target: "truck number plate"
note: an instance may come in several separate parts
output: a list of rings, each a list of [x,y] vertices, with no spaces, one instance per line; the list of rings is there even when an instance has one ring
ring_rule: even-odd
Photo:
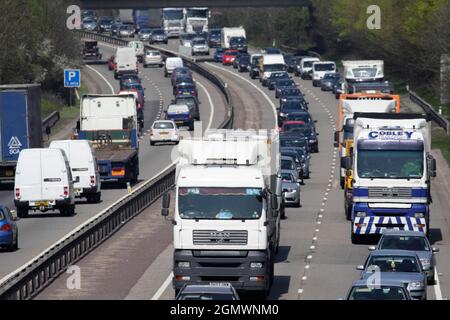
[[[12,170],[6,170],[5,172],[5,176],[8,177],[13,177],[14,175],[14,171]]]
[[[47,201],[43,201],[39,202],[36,202],[36,206],[39,207],[47,207],[49,206],[49,202]]]

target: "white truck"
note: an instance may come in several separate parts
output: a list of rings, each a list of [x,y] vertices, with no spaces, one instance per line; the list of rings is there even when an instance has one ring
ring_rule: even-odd
[[[244,28],[243,27],[239,27],[231,28],[225,27],[221,29],[221,47],[225,49],[229,49],[230,47],[230,39],[234,37],[241,37],[246,38],[246,32]]]
[[[243,290],[266,296],[273,282],[274,256],[278,249],[280,237],[280,215],[282,196],[280,169],[280,161],[277,133],[270,135],[262,131],[254,132],[227,130],[219,130],[214,133],[208,133],[202,138],[184,139],[180,141],[178,152],[179,159],[176,170],[175,211],[173,216],[174,232],[174,245],[173,286],[176,293],[186,284],[230,283],[238,290]],[[169,194],[164,194],[162,215],[167,217],[169,213],[170,198]]]
[[[184,22],[185,24],[184,17],[184,12],[183,8],[163,8],[162,11],[162,16],[163,28],[168,37],[177,37],[184,32],[185,27]]]
[[[347,167],[353,167],[353,206],[351,214],[351,239],[353,243],[358,243],[361,236],[379,234],[385,229],[391,229],[417,231],[429,234],[430,213],[428,208],[431,201],[431,178],[436,175],[436,162],[430,154],[431,136],[429,123],[424,115],[416,114],[408,114],[356,113],[354,117],[354,138],[353,159],[346,158]]]
[[[285,71],[285,61],[283,55],[279,54],[263,54],[259,61],[259,69],[260,81],[264,87],[267,85],[267,81],[273,72]]]
[[[191,33],[208,32],[208,27],[209,19],[211,15],[209,8],[203,7],[194,7],[190,8],[185,8],[185,33]]]
[[[138,62],[135,49],[132,47],[120,47],[116,49],[115,61],[117,66],[114,71],[114,75],[115,79],[119,79],[122,74],[129,73],[138,73]]]
[[[332,61],[322,61],[318,62],[314,62],[312,66],[312,82],[314,87],[320,86],[320,82],[327,72],[328,73],[332,73],[337,72],[337,70],[336,63]]]
[[[342,62],[344,69],[344,76],[345,80],[343,89],[345,93],[349,93],[348,89],[350,84],[357,82],[382,82],[384,79],[384,60],[348,60]]]

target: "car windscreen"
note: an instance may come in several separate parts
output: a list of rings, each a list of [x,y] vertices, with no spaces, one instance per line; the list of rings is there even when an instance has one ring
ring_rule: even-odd
[[[281,95],[284,96],[301,96],[301,92],[297,89],[284,89],[281,91]]]
[[[316,62],[313,67],[315,71],[334,71],[335,69],[335,64],[329,63],[323,63],[317,64]]]
[[[302,121],[306,123],[312,123],[312,119],[309,114],[305,113],[306,114],[289,114],[287,118],[288,121]]]
[[[396,286],[388,286],[385,285],[381,286],[363,286],[353,287],[349,295],[349,300],[407,300],[404,289],[400,287]]]
[[[382,239],[379,248],[382,249],[403,250],[416,251],[429,251],[430,249],[428,245],[426,240],[422,237],[418,236],[402,236],[398,235],[398,236],[393,235],[391,236],[386,235],[382,237]]]
[[[164,33],[165,35],[164,30],[155,30],[151,33],[154,35],[164,35]]]
[[[306,148],[307,145],[305,140],[303,139],[281,139],[280,142],[280,147],[285,147],[302,148]]]
[[[202,301],[219,300],[226,301],[235,300],[235,298],[232,294],[228,294],[208,293],[204,293],[198,294],[194,293],[191,293],[187,294],[181,294],[179,298],[179,300],[204,300]]]
[[[281,177],[282,181],[287,182],[294,182],[294,178],[293,178],[292,174],[288,173],[281,173]]]
[[[238,52],[230,51],[226,52],[225,51],[225,55],[230,56],[237,56]]]
[[[240,220],[244,219],[255,220],[259,219],[262,213],[262,188],[237,188],[203,187],[179,187],[178,192],[178,208],[181,219],[199,219],[222,220]]]
[[[173,129],[174,127],[173,123],[171,122],[156,122],[153,127],[155,129]]]
[[[281,163],[281,169],[284,170],[292,170],[293,168],[293,164],[291,160],[282,160]]]
[[[382,256],[378,255],[374,255],[370,257],[370,258],[367,264],[366,271],[370,267],[375,267],[379,268],[380,272],[405,272],[410,273],[421,272],[421,269],[417,261],[414,257],[409,256],[391,255]]]
[[[193,43],[195,45],[206,45],[206,41],[204,40],[194,40]]]

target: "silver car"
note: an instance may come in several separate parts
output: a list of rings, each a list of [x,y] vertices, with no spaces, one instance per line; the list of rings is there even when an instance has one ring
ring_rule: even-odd
[[[194,56],[198,54],[207,55],[209,55],[209,47],[207,43],[207,41],[202,38],[198,39],[194,39],[192,42],[192,55]]]
[[[138,39],[142,41],[148,41],[150,37],[151,33],[151,29],[147,28],[143,28],[145,29],[141,29],[138,33]]]
[[[164,30],[162,29],[154,29],[151,34],[149,38],[149,42],[150,44],[159,43],[163,43],[168,44],[168,37]]]
[[[284,205],[289,206],[300,207],[301,203],[300,194],[300,183],[293,175],[290,171],[281,171],[282,185],[283,199]]]
[[[157,65],[161,67],[163,66],[163,59],[159,51],[155,50],[147,50],[145,53],[143,61],[143,65],[145,69],[148,65]]]
[[[97,28],[97,24],[95,20],[90,18],[86,18],[82,23],[82,28],[85,30],[92,31],[96,29]]]
[[[369,247],[371,251],[384,249],[397,250],[406,250],[415,252],[418,256],[421,262],[423,269],[427,276],[427,281],[429,285],[433,285],[435,282],[435,269],[436,263],[435,254],[440,250],[431,246],[425,234],[421,232],[415,231],[391,230],[385,229],[387,230],[383,230],[382,236],[377,245]]]
[[[293,157],[287,156],[282,156],[281,159],[281,170],[291,172],[294,176],[295,178],[300,179],[302,178],[302,174],[301,170],[298,169],[296,165],[295,160]]]
[[[406,285],[411,297],[414,299],[427,300],[427,280],[418,256],[415,252],[403,250],[376,250],[371,252],[364,265],[358,266],[357,269],[362,271],[361,276],[361,280],[366,280],[370,283],[377,284],[377,281],[388,280],[393,280],[398,281]]]
[[[118,36],[121,38],[126,38],[133,37],[134,35],[134,30],[131,26],[127,25],[121,25],[119,28],[118,32]]]

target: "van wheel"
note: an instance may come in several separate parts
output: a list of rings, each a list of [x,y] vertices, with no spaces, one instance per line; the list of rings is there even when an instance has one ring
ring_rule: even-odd
[[[60,209],[60,212],[62,215],[70,217],[75,215],[75,205],[70,205]]]
[[[87,202],[92,204],[93,203],[99,203],[101,200],[101,192],[97,192],[99,193],[96,193],[92,195],[87,196]]]
[[[28,207],[20,207],[18,208],[17,209],[17,216],[20,218],[27,218],[28,216]]]

